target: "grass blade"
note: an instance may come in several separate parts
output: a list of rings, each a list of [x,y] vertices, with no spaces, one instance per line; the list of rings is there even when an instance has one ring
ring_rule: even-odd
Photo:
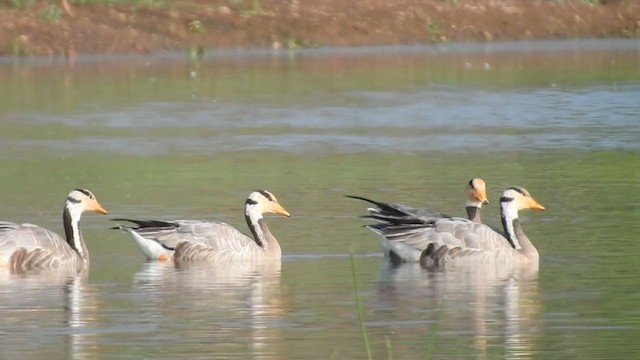
[[[385,336],[388,353],[388,360],[392,360],[393,358],[392,346],[388,336]]]
[[[445,304],[446,300],[446,295],[438,308],[436,316],[436,320],[431,329],[430,339],[426,350],[424,359],[427,360],[429,359],[434,346],[435,340],[444,311]]]
[[[359,293],[359,289],[357,280],[355,263],[353,253],[350,253],[350,261],[352,276],[354,292],[357,314],[364,343],[365,350],[367,355],[367,359],[372,360],[372,356],[365,324],[364,325],[363,313]]]

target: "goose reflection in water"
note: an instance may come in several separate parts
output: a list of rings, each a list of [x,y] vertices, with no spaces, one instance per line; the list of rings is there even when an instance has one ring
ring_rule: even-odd
[[[529,357],[536,349],[532,340],[537,330],[538,320],[541,309],[537,279],[538,267],[471,266],[439,271],[428,271],[421,268],[418,264],[408,263],[395,266],[386,261],[381,266],[379,279],[378,298],[381,302],[379,306],[394,312],[388,316],[395,321],[400,318],[407,318],[407,322],[425,318],[430,319],[431,327],[439,329],[434,334],[436,339],[449,333],[466,333],[472,328],[476,353],[480,359],[488,358],[488,347],[496,347],[495,339],[502,339],[503,353],[509,358]],[[431,353],[438,354],[437,340]],[[419,336],[431,337],[430,332]]]
[[[241,358],[246,358],[246,352],[250,353],[252,358],[267,359],[279,357],[273,346],[280,336],[277,323],[284,313],[280,289],[281,261],[268,261],[266,262],[244,262],[216,264],[200,263],[183,264],[176,268],[172,263],[152,262],[145,263],[140,271],[135,274],[133,282],[133,296],[140,310],[139,316],[146,318],[154,317],[176,337],[176,341],[183,339],[190,339],[189,343],[181,342],[181,347],[161,353],[164,355],[177,356],[202,352],[209,353],[215,349],[216,353],[235,354],[240,349],[247,349]],[[170,353],[170,351],[179,351],[182,353]]]
[[[87,330],[91,324],[97,324],[97,300],[92,296],[93,292],[87,291],[87,275],[85,271],[77,275],[75,271],[49,271],[40,273],[14,274],[7,271],[0,272],[0,319],[0,358],[53,358],[82,359],[99,350],[95,345],[95,332]]]

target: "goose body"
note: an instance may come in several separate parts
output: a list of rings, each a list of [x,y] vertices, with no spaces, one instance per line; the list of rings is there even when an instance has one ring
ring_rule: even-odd
[[[83,211],[92,211],[102,214],[108,213],[98,202],[92,193],[85,189],[76,189],[71,191],[66,199],[63,214],[63,221],[65,233],[65,239],[48,229],[32,224],[19,224],[0,220],[0,267],[6,267],[15,272],[25,272],[38,269],[71,269],[80,270],[89,264],[89,253],[78,225]]]
[[[504,191],[500,199],[501,219],[505,233],[500,233],[485,225],[476,224],[464,219],[434,219],[418,229],[403,228],[390,229],[388,235],[393,238],[394,233],[410,233],[412,237],[429,239],[429,246],[421,253],[420,264],[426,268],[441,268],[465,264],[493,264],[501,266],[528,265],[537,267],[539,260],[539,253],[524,232],[519,221],[518,211],[523,209],[546,210],[526,190],[520,187],[511,187]]]
[[[450,217],[450,216],[432,209],[416,208],[400,204],[387,203],[375,201],[367,198],[347,195],[348,197],[365,201],[376,205],[376,208],[368,208],[368,214],[367,218],[372,218],[379,224],[394,224],[408,222],[409,223],[437,217]],[[466,198],[465,207],[469,219],[475,222],[481,223],[480,210],[482,206],[489,203],[486,193],[486,184],[481,178],[474,178],[470,180],[465,189],[465,196]]]
[[[536,263],[539,255],[520,227],[518,219],[518,210],[526,208],[540,210],[545,209],[533,199],[525,189],[514,187],[505,190],[501,198],[501,212],[505,233],[501,233],[486,225],[474,222],[468,219],[453,217],[436,217],[421,219],[420,222],[410,223],[388,224],[384,226],[372,225],[368,227],[381,235],[395,254],[403,260],[408,262],[419,261],[426,267],[442,267],[445,263],[468,262],[506,262],[530,259]]]
[[[196,261],[213,262],[240,261],[252,261],[266,259],[277,260],[281,259],[281,248],[276,238],[271,234],[263,218],[263,213],[277,213],[288,217],[290,215],[278,202],[274,195],[264,190],[258,190],[251,193],[245,203],[245,218],[254,238],[247,236],[232,226],[222,222],[195,220],[158,221],[153,220],[145,221],[126,219],[113,219],[123,221],[129,221],[135,223],[137,227],[130,227],[118,226],[129,234],[148,260],[166,260],[173,259],[176,263]]]
[[[366,226],[381,236],[381,244],[384,252],[395,262],[418,262],[422,251],[429,245],[428,239],[418,239],[408,236],[403,238],[400,234],[391,241],[385,235],[387,228],[394,228],[400,226],[418,226],[438,218],[453,218],[439,211],[428,209],[418,209],[403,205],[379,202],[358,196],[348,196],[348,197],[366,201],[377,206],[367,209],[368,213],[365,217],[375,220],[376,224]],[[469,220],[477,224],[481,223],[480,210],[483,204],[489,204],[486,194],[486,184],[481,178],[472,178],[465,188],[466,201],[465,206]]]

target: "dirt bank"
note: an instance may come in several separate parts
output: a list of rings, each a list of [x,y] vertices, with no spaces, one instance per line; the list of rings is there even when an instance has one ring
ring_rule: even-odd
[[[152,0],[134,5],[123,2],[106,5],[81,0],[65,9],[62,1],[36,1],[21,10],[9,5],[11,1],[0,1],[0,54],[40,55],[90,53],[120,53],[177,50],[200,46],[205,49],[218,48],[282,48],[469,41],[481,41],[566,38],[640,37],[640,0],[469,0],[361,0],[355,1],[333,0],[236,0],[214,1],[195,0],[191,1],[166,1],[156,6]]]

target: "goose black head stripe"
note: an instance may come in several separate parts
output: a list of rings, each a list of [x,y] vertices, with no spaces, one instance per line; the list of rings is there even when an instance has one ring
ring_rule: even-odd
[[[85,189],[79,188],[77,188],[73,190],[76,191],[77,191],[82,193],[88,197],[91,198],[93,198],[93,194],[89,191]]]
[[[66,199],[67,202],[73,203],[78,204],[76,203],[80,203],[83,201],[81,200],[71,196],[68,196]]]
[[[529,196],[526,190],[520,187],[519,187],[513,186],[515,187],[509,187],[508,190],[513,190],[519,193],[524,196]]]
[[[500,198],[500,202],[502,203],[506,202],[510,202],[514,200],[514,198],[512,197],[503,196]]]
[[[264,190],[257,190],[257,191],[270,201],[273,201],[273,196],[268,192]]]

